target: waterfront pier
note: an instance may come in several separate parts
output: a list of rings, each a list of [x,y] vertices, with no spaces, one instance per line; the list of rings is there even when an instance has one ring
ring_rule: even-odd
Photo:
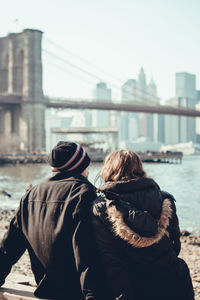
[[[13,164],[11,165],[22,164],[30,164],[47,163],[48,158],[48,154],[22,154],[18,153],[20,154],[9,155],[5,154],[4,155],[0,155],[0,166],[7,164]],[[146,152],[144,153],[138,153],[140,156],[143,162],[150,163],[181,163],[182,161],[183,153],[181,152]],[[98,152],[100,151],[92,152],[88,151],[88,153],[90,157],[92,162],[101,163],[103,162],[108,152]]]

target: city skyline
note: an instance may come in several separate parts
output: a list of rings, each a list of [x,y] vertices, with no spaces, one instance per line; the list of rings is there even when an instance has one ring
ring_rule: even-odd
[[[117,121],[119,133],[119,145],[123,148],[131,148],[141,150],[147,150],[152,149],[156,150],[161,149],[161,145],[174,145],[179,143],[198,142],[199,138],[199,128],[194,118],[190,118],[167,115],[163,116],[154,114],[149,114],[121,112]],[[140,103],[144,102],[144,104],[159,103],[159,99],[157,96],[157,88],[156,83],[152,81],[148,83],[146,80],[146,75],[143,68],[141,68],[137,79],[130,78],[121,86],[122,92],[121,103]],[[172,98],[168,99],[166,102],[167,105],[181,106],[194,109],[198,101],[198,94],[196,88],[196,75],[185,72],[175,73],[175,92]],[[98,98],[106,100],[103,90],[101,90]],[[99,82],[96,86],[106,88],[106,83]],[[102,119],[107,112],[105,111],[102,115]]]
[[[60,57],[68,60],[82,69],[95,75],[97,80],[64,62],[59,60],[43,51],[44,71],[44,93],[54,96],[63,96],[91,98],[91,91],[96,81],[105,81],[113,91],[113,98],[120,97],[121,84],[129,78],[137,78],[139,68],[143,65],[148,81],[153,76],[158,88],[158,96],[165,100],[174,96],[175,86],[174,73],[179,72],[187,72],[197,75],[197,89],[200,89],[200,68],[197,60],[200,49],[200,43],[197,37],[200,24],[198,13],[200,4],[198,0],[186,1],[174,1],[170,0],[165,3],[156,0],[126,1],[126,3],[119,1],[84,1],[76,0],[72,2],[59,0],[55,3],[47,1],[40,1],[29,2],[20,0],[15,3],[8,1],[3,4],[3,8],[0,13],[1,20],[0,37],[4,36],[11,32],[18,32],[25,28],[36,28],[44,31],[43,48]],[[61,44],[63,49],[57,47]]]

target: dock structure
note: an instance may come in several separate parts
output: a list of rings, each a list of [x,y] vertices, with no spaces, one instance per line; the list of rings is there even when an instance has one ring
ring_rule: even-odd
[[[138,153],[143,162],[156,163],[171,163],[169,164],[178,163],[182,163],[183,152],[148,152],[146,153]]]
[[[18,164],[32,164],[47,163],[48,159],[48,155],[46,154],[21,154],[19,155],[0,155],[0,165],[11,164],[15,165]],[[148,163],[170,163],[168,164],[181,163],[182,161],[183,153],[181,152],[147,152],[143,153],[138,153],[143,162]],[[91,152],[87,151],[90,157],[92,162],[101,163],[103,162],[108,152],[103,152],[97,151]]]
[[[46,163],[48,159],[48,156],[46,155],[36,154],[38,155],[32,155],[28,154],[30,155],[0,155],[0,167],[1,165],[10,164],[14,164],[12,165],[21,164],[31,164]]]

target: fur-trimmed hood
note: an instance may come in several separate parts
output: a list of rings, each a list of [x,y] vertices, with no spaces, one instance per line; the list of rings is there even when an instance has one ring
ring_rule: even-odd
[[[117,209],[115,205],[113,205],[107,208],[107,210],[108,218],[112,224],[114,234],[125,240],[131,245],[136,248],[141,248],[150,246],[160,241],[165,234],[169,235],[168,234],[167,229],[169,225],[169,220],[172,216],[171,202],[168,198],[163,201],[161,216],[157,222],[158,227],[157,232],[154,236],[150,237],[145,237],[138,234],[131,228],[127,225],[123,218],[123,217],[122,213],[118,210]]]
[[[107,183],[100,188],[102,195],[103,204],[99,202],[100,205],[96,205],[95,207],[99,212],[103,218],[107,220],[111,224],[111,228],[114,234],[127,242],[135,248],[141,248],[150,246],[160,241],[164,235],[168,235],[168,229],[172,215],[172,199],[167,197],[163,198],[162,192],[157,184],[151,178],[138,178],[127,181],[113,182]]]
[[[125,181],[109,182],[106,183],[99,188],[99,191],[105,195],[106,199],[116,201],[116,203],[121,200],[130,204],[136,209],[150,212],[154,218],[159,219],[161,213],[162,207],[162,200],[161,202],[162,197],[159,186],[153,179],[149,178],[137,178]]]

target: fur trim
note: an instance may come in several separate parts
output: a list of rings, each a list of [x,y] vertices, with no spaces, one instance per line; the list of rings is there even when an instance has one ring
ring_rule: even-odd
[[[169,234],[166,229],[169,225],[169,220],[172,216],[172,212],[171,203],[169,199],[165,199],[163,202],[162,206],[162,210],[160,218],[158,221],[158,231],[156,235],[152,237],[142,237],[136,233],[126,225],[123,219],[122,214],[118,211],[114,205],[107,208],[108,218],[111,223],[112,223],[113,231],[116,236],[118,236],[126,241],[135,248],[139,248],[148,247],[154,244],[154,243],[158,243],[163,237],[166,233],[169,237]]]

